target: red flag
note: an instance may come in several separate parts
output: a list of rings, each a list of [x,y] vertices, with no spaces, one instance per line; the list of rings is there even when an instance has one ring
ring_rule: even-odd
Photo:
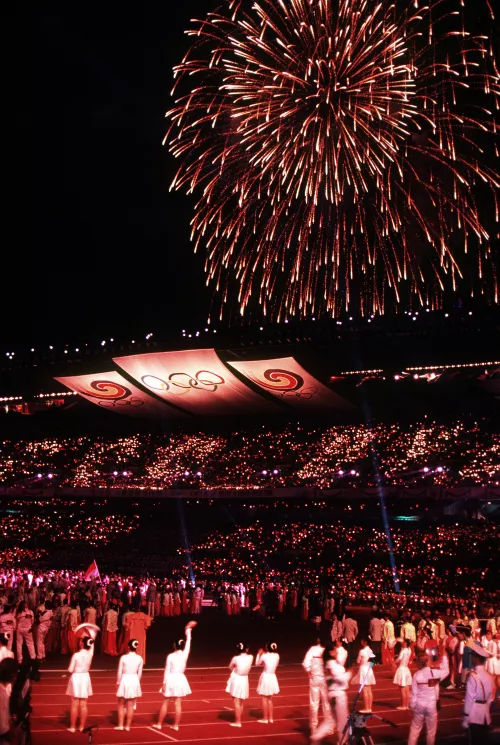
[[[88,581],[95,578],[99,578],[100,580],[100,576],[96,561],[94,560],[91,564],[86,571],[84,575],[84,581]]]

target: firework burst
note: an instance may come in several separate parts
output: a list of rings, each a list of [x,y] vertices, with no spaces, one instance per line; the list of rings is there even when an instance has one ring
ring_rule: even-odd
[[[470,291],[498,302],[494,241],[498,222],[500,76],[491,40],[478,21],[478,5],[484,6],[483,27],[493,28],[493,12],[488,0],[472,0],[476,11],[469,29],[465,0],[293,0],[227,0],[223,8],[192,24],[193,48],[175,71],[175,106],[166,114],[171,123],[164,141],[173,155],[183,160],[171,186],[198,195],[191,235],[196,246],[206,250],[206,272],[221,297],[221,309],[231,302],[235,286],[241,313],[255,301],[273,318],[326,311],[334,315],[351,308],[376,314],[404,301],[438,308],[444,292],[456,290],[467,280]]]

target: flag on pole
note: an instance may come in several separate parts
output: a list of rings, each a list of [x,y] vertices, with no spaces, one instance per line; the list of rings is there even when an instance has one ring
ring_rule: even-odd
[[[97,578],[100,580],[100,576],[97,564],[95,560],[90,564],[90,565],[84,574],[84,580],[87,581]]]

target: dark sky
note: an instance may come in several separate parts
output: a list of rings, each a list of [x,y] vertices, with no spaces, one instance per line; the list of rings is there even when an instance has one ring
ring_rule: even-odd
[[[31,146],[30,179],[32,183],[32,259],[12,251],[12,282],[1,298],[1,309],[5,315],[13,293],[19,308],[2,332],[1,346],[42,341],[68,342],[83,335],[104,336],[124,327],[139,331],[167,325],[177,328],[206,320],[211,298],[205,287],[202,256],[194,257],[188,237],[192,203],[184,194],[171,195],[167,189],[177,166],[161,144],[165,129],[164,115],[171,102],[172,67],[188,49],[189,41],[184,32],[191,19],[215,6],[211,0],[167,1],[142,4],[100,4],[99,8],[68,3],[59,11],[42,10],[34,17],[32,65],[33,99],[28,121],[21,121],[20,140],[28,129]]]
[[[184,193],[172,194],[167,191],[177,165],[161,144],[165,131],[164,114],[171,104],[172,70],[191,44],[184,33],[192,17],[203,17],[219,0],[155,0],[142,4],[102,3],[98,6],[66,3],[56,12],[43,2],[33,14],[29,78],[30,85],[18,85],[22,77],[11,76],[16,93],[9,117],[13,135],[4,141],[4,160],[10,166],[4,216],[11,237],[3,251],[3,279],[0,294],[0,350],[40,344],[61,343],[116,336],[125,329],[134,335],[144,332],[203,326],[210,311],[211,291],[205,287],[202,256],[194,256],[189,239],[192,202]],[[20,53],[13,59],[17,65],[24,64]]]

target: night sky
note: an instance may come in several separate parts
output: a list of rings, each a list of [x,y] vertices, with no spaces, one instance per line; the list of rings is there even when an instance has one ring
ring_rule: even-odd
[[[216,6],[207,0],[190,0],[184,3],[156,2],[132,6],[102,3],[99,7],[68,4],[61,12],[39,11],[34,20],[33,88],[34,97],[29,127],[32,140],[33,214],[33,257],[28,267],[25,256],[13,254],[14,276],[21,280],[22,305],[3,331],[3,343],[71,342],[73,337],[109,335],[124,327],[139,332],[167,325],[177,328],[207,320],[211,295],[205,286],[202,256],[194,257],[189,240],[192,202],[184,194],[170,195],[168,188],[177,166],[161,143],[165,132],[165,112],[171,103],[172,68],[190,47],[184,32],[192,18]],[[4,294],[1,301],[4,314],[11,299]]]
[[[12,138],[4,142],[4,155],[12,167],[6,220],[12,224],[12,237],[4,253],[4,273],[0,307],[3,320],[0,345],[3,349],[104,338],[130,331],[131,335],[167,328],[172,331],[203,326],[210,312],[211,292],[205,285],[202,255],[194,256],[189,239],[193,200],[181,192],[173,194],[167,190],[178,165],[161,144],[166,129],[165,112],[171,104],[172,70],[191,45],[185,33],[191,17],[202,17],[218,5],[218,0],[156,1],[142,5],[104,3],[97,7],[70,3],[58,11],[37,8],[33,15],[30,77],[32,94],[29,99],[23,86],[17,86],[16,104],[11,107]],[[23,234],[31,230],[29,249],[25,251]]]

